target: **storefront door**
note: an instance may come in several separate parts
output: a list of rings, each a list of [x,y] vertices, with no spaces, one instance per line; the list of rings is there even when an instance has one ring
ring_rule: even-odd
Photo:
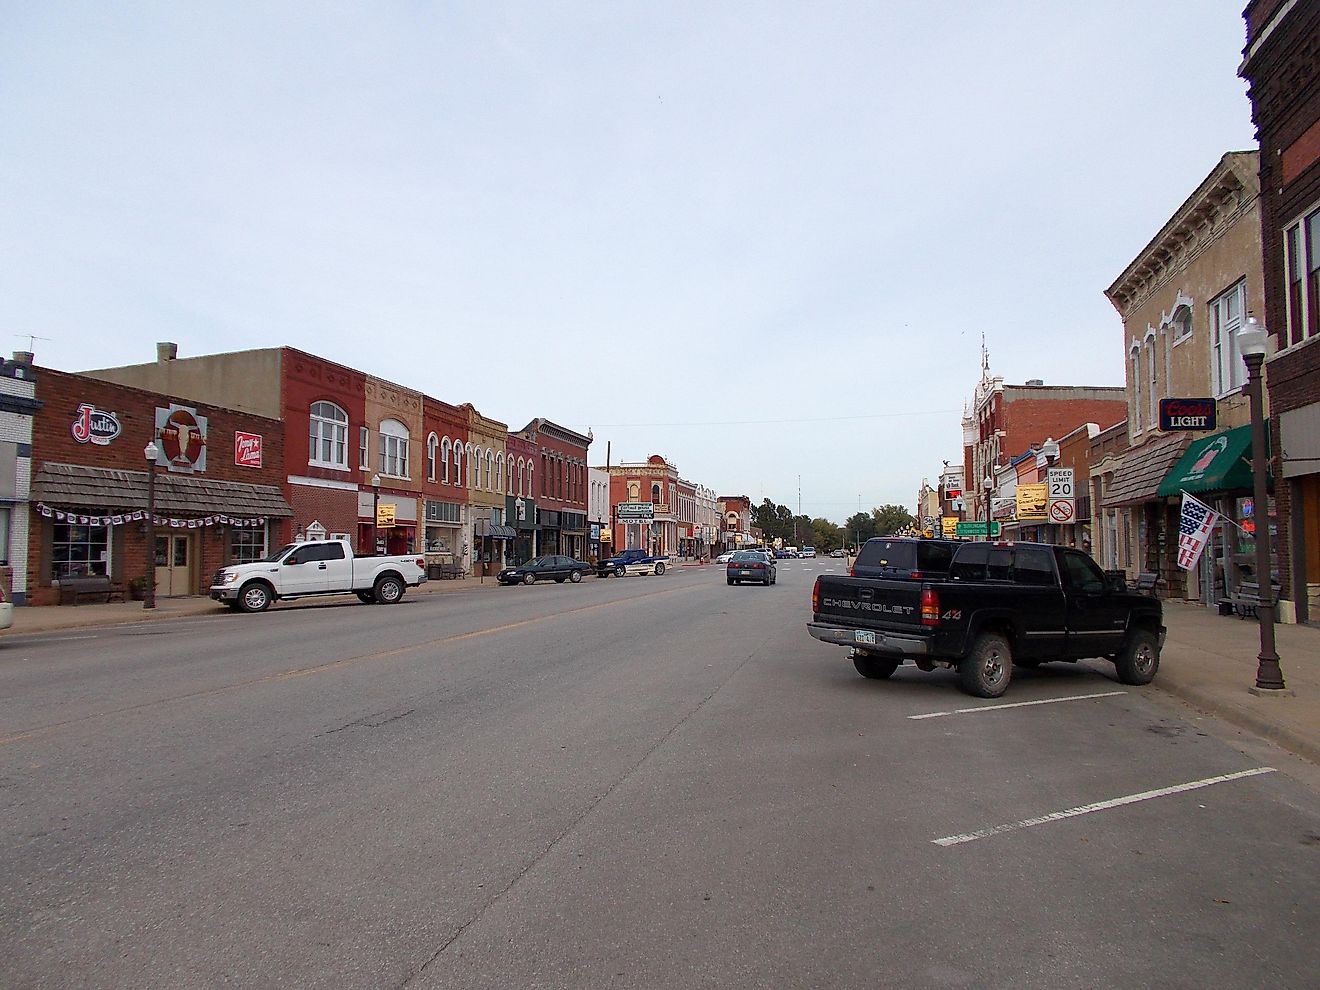
[[[172,534],[156,537],[156,595],[160,597],[183,596],[193,594],[194,583],[192,577],[193,542],[195,534]]]

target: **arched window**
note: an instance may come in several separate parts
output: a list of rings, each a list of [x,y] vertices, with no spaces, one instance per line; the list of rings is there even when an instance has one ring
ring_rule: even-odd
[[[517,477],[518,495],[523,498],[526,494],[526,490],[524,486],[525,481],[526,463],[524,459],[520,457],[517,463],[518,479]]]
[[[427,445],[427,477],[429,481],[434,482],[436,478],[437,456],[439,444],[438,437],[433,432],[428,436]]]
[[[478,491],[482,486],[482,471],[484,460],[484,452],[481,447],[476,447],[471,451],[470,459],[472,467],[470,481],[470,487]]]
[[[453,449],[453,460],[454,472],[453,483],[459,486],[463,486],[463,457],[464,449],[461,441],[455,441]]]
[[[442,478],[443,483],[449,483],[450,479],[450,462],[452,450],[452,445],[450,440],[447,436],[442,439],[441,446]]]
[[[1142,429],[1141,387],[1140,350],[1138,345],[1133,343],[1130,353],[1130,363],[1131,367],[1130,380],[1132,384],[1133,404],[1132,408],[1133,422],[1133,433],[1140,433]]]
[[[527,464],[527,492],[529,497],[534,496],[535,492],[535,465],[530,460]]]
[[[379,470],[382,475],[407,479],[409,475],[408,450],[409,444],[409,431],[404,424],[396,420],[387,419],[381,421],[379,428]]]
[[[493,477],[495,462],[493,450],[487,449],[485,455],[485,473],[486,489],[489,491],[494,491],[494,477]]]
[[[541,453],[541,496],[544,497],[547,495],[547,481],[549,474],[547,467],[547,454]]]
[[[505,493],[505,475],[504,452],[499,452],[496,457],[496,483],[495,490],[500,493]]]
[[[651,491],[651,503],[658,505],[661,501],[661,486],[658,484],[653,484]]]
[[[1191,335],[1193,329],[1191,308],[1187,306],[1181,306],[1175,312],[1171,322],[1174,328],[1173,335],[1175,342]]]
[[[514,483],[515,479],[515,465],[514,460],[511,455],[507,461],[507,468],[506,485],[505,490],[507,494],[512,495],[516,492]]]
[[[347,470],[347,449],[348,415],[345,410],[328,401],[319,401],[311,404],[309,420],[309,464],[319,466]]]
[[[468,468],[466,480],[466,487],[470,489],[474,488],[473,472],[477,458],[477,453],[471,443],[465,444]]]

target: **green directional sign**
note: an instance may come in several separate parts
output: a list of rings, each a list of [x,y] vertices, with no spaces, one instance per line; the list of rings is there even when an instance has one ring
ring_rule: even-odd
[[[972,521],[970,522],[958,522],[956,526],[956,537],[976,537],[985,538],[987,523],[983,521]],[[1001,524],[993,521],[990,535],[996,537],[1001,535]]]

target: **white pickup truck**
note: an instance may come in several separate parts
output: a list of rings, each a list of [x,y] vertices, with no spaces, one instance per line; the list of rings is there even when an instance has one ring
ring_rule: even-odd
[[[263,560],[226,567],[216,572],[211,583],[210,596],[233,609],[248,612],[263,612],[275,600],[321,595],[356,593],[364,604],[394,604],[401,600],[407,587],[415,587],[427,580],[424,559],[421,555],[355,557],[351,545],[345,539],[297,543],[284,546]]]

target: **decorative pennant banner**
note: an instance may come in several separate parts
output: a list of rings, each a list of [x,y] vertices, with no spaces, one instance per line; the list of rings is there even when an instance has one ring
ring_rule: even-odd
[[[135,510],[131,512],[102,515],[85,515],[65,512],[40,503],[34,503],[34,510],[44,518],[52,518],[59,522],[108,527],[147,520],[146,510]],[[234,527],[260,527],[268,521],[266,517],[237,518],[224,515],[220,515],[183,519],[157,515],[154,519],[155,525],[162,527],[196,529],[219,525],[226,525]]]

